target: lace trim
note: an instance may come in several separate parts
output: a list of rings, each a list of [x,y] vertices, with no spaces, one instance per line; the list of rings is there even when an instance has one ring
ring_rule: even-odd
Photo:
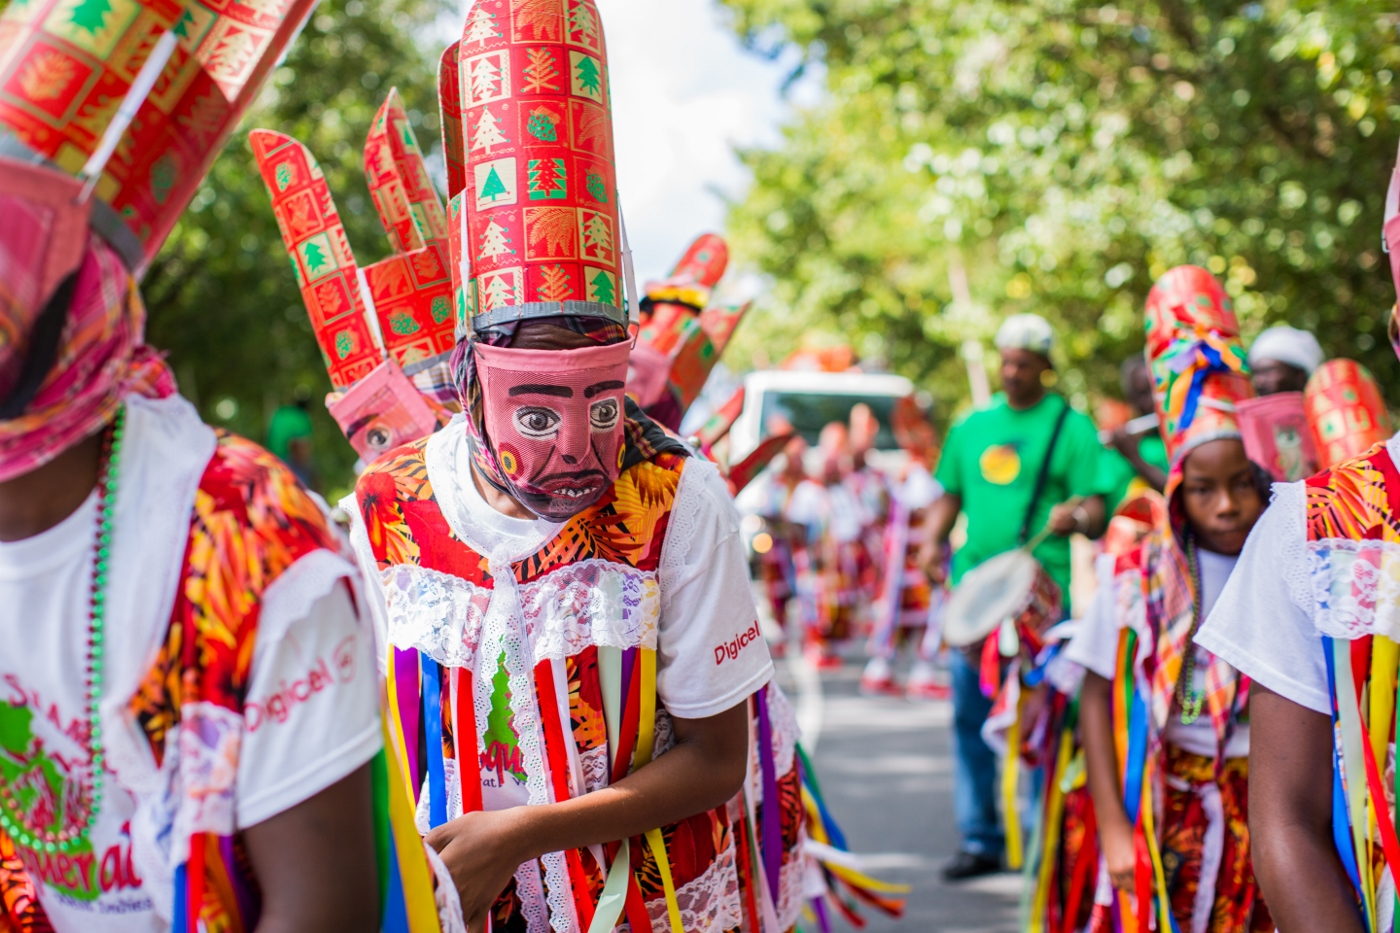
[[[1277,557],[1291,601],[1302,611],[1311,614],[1313,602],[1312,583],[1309,577],[1309,566],[1306,521],[1306,485],[1302,482],[1289,484],[1279,483],[1273,486],[1273,495],[1270,508],[1277,516],[1270,525],[1271,539],[1269,543],[1278,549]]]
[[[433,848],[425,843],[424,848],[428,861],[433,873],[435,885],[435,899],[442,933],[467,933],[461,907],[461,901],[450,873],[442,859]]]
[[[167,737],[168,753],[160,770],[161,788],[154,793],[136,795],[137,806],[131,821],[132,858],[152,898],[158,916],[168,920],[173,916],[175,867],[188,860],[190,835],[203,832],[226,837],[235,833],[236,782],[244,722],[242,715],[207,702],[188,704],[181,709],[181,720]]]
[[[514,606],[505,611],[511,620],[522,620],[534,663],[565,660],[591,646],[656,648],[658,640],[661,594],[657,575],[598,558],[570,564],[524,586],[511,585]],[[390,644],[401,649],[415,648],[447,668],[470,668],[479,653],[485,653],[484,628],[503,587],[484,588],[456,576],[409,565],[398,565],[381,574],[387,605]],[[514,581],[513,573],[492,574],[497,581]],[[512,624],[498,633],[503,636],[517,628]]]
[[[702,874],[676,891],[677,901],[682,920],[683,931],[672,931],[665,897],[648,902],[646,906],[652,925],[652,930],[658,933],[717,933],[736,928],[742,923],[742,911],[734,845],[731,837],[729,843]]]
[[[796,753],[796,749],[800,736],[800,727],[794,710],[789,700],[776,682],[770,682],[766,691],[772,734],[772,753],[774,757],[776,774],[786,775],[793,769]],[[758,731],[755,727],[752,731],[756,735]]]
[[[538,862],[533,860],[520,865],[515,875],[517,883],[517,893],[521,903],[521,912],[526,921],[527,933],[549,933],[550,927],[545,896]]]
[[[703,486],[708,471],[718,478],[718,470],[714,465],[702,460],[691,458],[686,461],[682,469],[667,526],[666,539],[663,543],[659,565],[660,572],[669,584],[674,584],[678,575],[683,573],[688,562],[690,544],[696,537],[696,532],[704,510],[705,498],[700,494],[707,491]],[[697,489],[691,490],[698,483],[703,484]]]
[[[1308,543],[1307,548],[1308,567],[1312,585],[1314,625],[1321,635],[1351,641],[1368,634],[1400,638],[1400,545],[1390,542],[1330,539]]]
[[[555,933],[571,933],[579,926],[575,921],[575,908],[572,898],[572,888],[570,883],[564,853],[554,852],[543,856],[541,860],[544,867],[547,900],[549,907],[551,927]]]
[[[809,864],[815,866],[816,860],[805,854],[806,833],[805,824],[799,831],[798,845],[792,858],[780,868],[779,882],[775,908],[779,922],[779,929],[792,930],[802,913],[807,899]],[[819,870],[816,876],[821,877]]]
[[[608,750],[606,746],[601,746],[580,755],[579,758],[584,781],[584,793],[591,793],[609,786],[608,756]]]
[[[492,589],[479,587],[454,575],[408,565],[398,565],[385,570],[380,576],[387,609],[388,637],[391,645],[401,650],[416,649],[447,668],[468,668],[481,649],[483,627],[492,599]]]

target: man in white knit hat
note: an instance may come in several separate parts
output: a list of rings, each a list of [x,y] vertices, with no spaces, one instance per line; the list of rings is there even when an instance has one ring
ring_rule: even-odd
[[[1263,331],[1250,347],[1248,358],[1256,391],[1260,396],[1303,390],[1309,378],[1324,360],[1324,353],[1314,334],[1289,326],[1275,326]]]

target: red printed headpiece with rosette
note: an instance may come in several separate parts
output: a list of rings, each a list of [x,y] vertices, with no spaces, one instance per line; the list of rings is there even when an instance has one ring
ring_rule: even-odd
[[[466,308],[474,331],[533,318],[560,316],[602,318],[628,326],[620,214],[617,195],[608,62],[601,20],[593,0],[478,0],[471,7],[458,48],[458,94],[460,98],[465,219]]]
[[[1241,437],[1235,409],[1237,402],[1254,397],[1233,305],[1218,281],[1206,269],[1183,265],[1167,272],[1155,285],[1148,297],[1146,319],[1147,353],[1154,381],[1154,395],[1159,421],[1174,473],[1188,452],[1209,440]]]
[[[253,5],[194,0],[24,0],[0,11],[0,480],[37,468],[111,418],[121,398],[130,393],[166,394],[174,390],[168,371],[144,346],[144,316],[136,285],[265,79],[315,5],[315,0],[271,0]]]
[[[1377,444],[1386,441],[1393,433],[1392,422],[1379,386],[1372,374],[1358,362],[1348,359],[1334,359],[1323,364],[1310,379],[1305,390],[1305,410],[1319,457],[1319,469],[1329,470],[1364,453]]]

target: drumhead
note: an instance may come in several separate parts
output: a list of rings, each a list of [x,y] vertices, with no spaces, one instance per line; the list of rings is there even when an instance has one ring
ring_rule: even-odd
[[[950,595],[945,608],[944,641],[951,646],[959,648],[972,645],[988,637],[1006,618],[1018,615],[1026,606],[1037,576],[1038,563],[1032,556],[1019,549],[998,556],[969,571]]]

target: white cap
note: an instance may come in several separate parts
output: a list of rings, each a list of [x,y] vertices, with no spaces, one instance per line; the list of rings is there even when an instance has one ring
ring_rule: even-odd
[[[1027,350],[1048,357],[1054,344],[1054,334],[1050,324],[1043,318],[1034,314],[1025,313],[1012,316],[1005,321],[996,335],[995,344],[999,351],[1016,350]]]
[[[1288,326],[1276,326],[1263,331],[1250,347],[1248,361],[1251,366],[1257,366],[1264,361],[1269,360],[1290,365],[1311,375],[1324,361],[1324,352],[1313,334]]]

